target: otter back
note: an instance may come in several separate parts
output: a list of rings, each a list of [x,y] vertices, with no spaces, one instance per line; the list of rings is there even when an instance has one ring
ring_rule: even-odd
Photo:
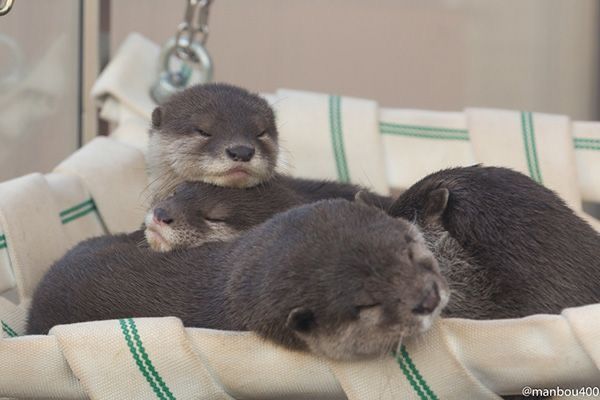
[[[559,313],[563,308],[600,302],[600,237],[596,231],[574,214],[556,194],[522,174],[503,168],[473,166],[439,171],[426,177],[403,193],[390,209],[390,214],[416,221],[423,231],[453,289],[453,296],[444,314],[457,317],[484,318],[518,317],[538,313]]]

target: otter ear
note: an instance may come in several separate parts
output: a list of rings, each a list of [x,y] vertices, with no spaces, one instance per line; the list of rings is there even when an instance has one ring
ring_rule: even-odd
[[[441,218],[447,207],[449,197],[449,193],[448,189],[444,188],[439,188],[429,193],[424,209],[424,217],[430,221],[439,221]]]
[[[306,308],[302,307],[297,307],[292,310],[287,317],[286,326],[290,329],[296,332],[301,333],[307,333],[312,330],[315,325],[315,318],[314,313],[310,310]]]
[[[155,129],[159,129],[162,123],[163,115],[163,111],[161,107],[159,106],[154,109],[152,113],[152,127]]]
[[[368,191],[364,190],[360,190],[355,194],[354,201],[359,204],[362,204],[367,206],[374,207],[375,205],[369,195]]]

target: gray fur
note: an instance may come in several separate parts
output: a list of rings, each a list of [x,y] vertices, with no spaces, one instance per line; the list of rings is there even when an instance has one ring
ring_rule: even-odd
[[[172,196],[157,202],[146,218],[146,237],[151,247],[158,251],[166,251],[183,247],[197,246],[209,241],[230,239],[258,224],[263,222],[275,214],[298,205],[331,198],[342,198],[352,201],[359,190],[363,196],[384,210],[391,205],[392,199],[369,192],[358,186],[333,182],[297,179],[281,175],[277,175],[267,181],[251,188],[230,188],[216,186],[201,182],[185,182],[179,185]],[[167,224],[158,222],[154,215],[159,210],[173,220]]]
[[[138,247],[137,238],[121,235],[92,239],[78,245],[48,271],[34,294],[28,320],[28,334],[46,333],[53,325],[86,321],[135,317],[178,316],[187,326],[232,330],[253,330],[266,339],[290,349],[305,351],[335,359],[356,359],[383,356],[396,346],[400,338],[426,330],[447,300],[446,287],[434,258],[426,247],[419,230],[407,222],[390,217],[380,210],[343,200],[329,200],[298,207],[279,214],[229,242],[211,242],[202,246],[161,253]],[[438,287],[441,299],[438,306],[428,315],[417,315],[412,311],[426,298],[432,287]]]
[[[505,168],[473,166],[439,171],[426,177],[402,194],[390,209],[391,215],[415,221],[424,233],[425,239],[438,260],[451,289],[451,301],[443,312],[445,316],[485,319],[521,317],[538,313],[558,313],[564,308],[600,302],[600,236],[595,230],[573,213],[557,195],[524,175]],[[450,193],[445,203],[443,193],[444,188]]]
[[[175,95],[153,112],[153,126],[149,141],[147,158],[151,184],[149,188],[152,206],[168,197],[178,185],[185,181],[198,181],[224,187],[247,188],[267,182],[274,176],[278,153],[278,134],[273,110],[264,99],[241,88],[225,84],[206,84],[191,87]],[[354,185],[327,181],[299,179],[278,175],[279,182],[298,193],[308,202],[331,198],[342,198],[352,200],[357,191],[365,189]],[[254,156],[248,161],[234,161],[228,154],[228,149],[244,146],[254,149]],[[390,198],[366,192],[382,208],[387,208],[392,202]],[[235,168],[242,168],[247,174],[229,173]],[[212,135],[205,138],[204,134]]]
[[[225,84],[206,84],[193,86],[174,95],[164,104],[155,109],[152,116],[152,126],[147,157],[151,183],[150,189],[153,201],[163,199],[169,195],[176,186],[184,181],[202,181],[221,186],[242,187],[250,187],[269,179],[273,175],[278,155],[278,134],[272,109],[264,99],[241,88]],[[229,154],[230,150],[240,146],[252,149],[254,155],[250,160],[233,159]]]

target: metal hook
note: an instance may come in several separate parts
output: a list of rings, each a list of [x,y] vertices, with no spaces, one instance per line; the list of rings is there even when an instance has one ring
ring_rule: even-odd
[[[177,41],[174,37],[166,43],[159,58],[159,77],[156,83],[151,89],[151,96],[158,104],[162,104],[173,94],[186,88],[190,83],[193,71],[195,70],[200,72],[200,78],[196,79],[194,83],[204,83],[212,81],[213,68],[210,56],[205,47],[198,43],[189,41],[186,37],[180,37]],[[171,60],[174,56],[179,58],[181,63],[180,68],[174,71],[171,68]],[[185,52],[185,57],[180,57],[180,51]]]
[[[8,14],[13,6],[14,2],[14,0],[6,0],[3,6],[0,7],[0,16],[2,16]]]

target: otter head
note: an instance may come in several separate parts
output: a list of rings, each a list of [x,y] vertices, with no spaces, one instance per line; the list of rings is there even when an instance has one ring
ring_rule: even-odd
[[[243,189],[221,187],[199,182],[185,182],[178,185],[172,195],[163,200],[158,201],[147,214],[145,220],[145,236],[151,248],[158,251],[167,251],[178,248],[197,246],[209,241],[228,240],[264,221],[275,213],[293,206],[274,183],[266,183],[256,187]]]
[[[293,240],[303,244],[303,251],[286,250],[299,259],[288,264],[299,267],[289,272],[305,282],[300,286],[307,289],[296,298],[298,303],[288,310],[285,324],[306,346],[312,353],[338,360],[354,360],[384,356],[396,349],[403,338],[423,332],[429,329],[449,300],[449,287],[441,274],[436,260],[428,249],[418,228],[405,220],[392,218],[383,212],[372,207],[337,200],[326,202],[321,206],[324,211],[298,221],[296,225],[313,224],[305,238]],[[294,291],[299,290],[295,288],[288,296],[292,298]]]
[[[152,114],[152,127],[148,151],[148,160],[151,174],[155,180],[168,172],[176,175],[179,181],[200,181],[228,187],[250,187],[266,180],[273,175],[278,153],[278,134],[272,109],[264,99],[241,88],[224,84],[206,84],[194,86],[174,95],[164,104],[156,108]]]

